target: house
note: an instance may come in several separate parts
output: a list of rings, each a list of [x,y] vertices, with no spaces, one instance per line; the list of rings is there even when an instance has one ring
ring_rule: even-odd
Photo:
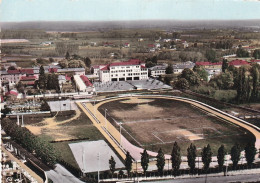
[[[149,74],[151,77],[155,77],[156,78],[160,76],[161,75],[165,75],[166,73],[166,71],[167,65],[157,65],[148,69],[149,70]]]
[[[130,47],[130,43],[125,43],[124,46],[125,48],[129,48]]]
[[[138,38],[138,42],[141,42],[145,40],[142,38]]]
[[[95,89],[93,85],[85,75],[74,75],[73,78],[74,76],[74,80],[76,84],[76,86],[79,92],[86,92],[91,95],[94,93]]]
[[[244,60],[235,59],[237,60],[233,60],[227,64],[231,65],[229,66],[233,66],[238,68],[242,66],[249,65],[249,62],[248,62]]]
[[[200,66],[206,69],[206,68],[211,69],[218,69],[222,68],[222,62],[214,62],[216,63],[208,62],[196,62],[196,66]]]
[[[90,42],[90,45],[93,46],[97,46],[97,43],[95,42]]]
[[[180,74],[185,68],[192,69],[193,69],[193,68],[195,65],[196,64],[190,61],[188,61],[186,62],[173,65],[173,73],[176,74]]]
[[[93,65],[91,68],[91,73],[95,76],[99,77],[99,73],[100,69],[104,68],[105,67],[107,66],[105,65]]]
[[[222,71],[222,69],[220,68],[215,69],[213,68],[207,68],[205,69],[208,74],[208,78],[207,78],[209,82],[210,80],[213,76],[219,75]]]
[[[136,80],[141,80],[148,79],[148,70],[145,66],[145,63],[137,59],[132,59],[125,62],[117,62],[105,65],[105,67],[100,67],[99,74],[99,79],[101,82],[116,81]]]
[[[30,76],[21,76],[20,80],[22,84],[29,86],[34,86],[36,79],[37,79],[36,76],[32,76],[34,75]]]
[[[250,60],[251,64],[255,63],[260,65],[260,60],[251,60],[251,62]]]
[[[161,47],[160,43],[155,43],[154,46],[157,50],[158,49]]]
[[[11,86],[17,84],[20,80],[22,76],[34,76],[34,70],[32,69],[17,69],[13,70],[5,70],[1,71],[1,78],[0,76],[1,84],[2,86],[2,82],[3,83],[7,84]]]

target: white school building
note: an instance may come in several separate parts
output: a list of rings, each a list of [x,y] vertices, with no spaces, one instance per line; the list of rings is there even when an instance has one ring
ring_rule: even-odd
[[[92,74],[97,75],[98,75],[101,82],[116,81],[138,80],[143,80],[148,79],[148,70],[145,66],[145,63],[137,59],[132,59],[125,62],[117,62],[105,65],[95,66],[95,68],[93,68],[94,73]]]

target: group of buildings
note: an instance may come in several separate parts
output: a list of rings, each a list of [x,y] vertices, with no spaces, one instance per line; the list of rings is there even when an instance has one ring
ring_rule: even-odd
[[[153,66],[155,67],[148,68],[145,66],[145,62],[137,59],[132,59],[122,62],[116,62],[103,65],[95,65],[91,67],[91,71],[92,75],[86,75],[85,68],[62,68],[57,64],[50,65],[48,66],[44,66],[45,73],[57,74],[59,82],[61,88],[67,83],[71,83],[73,78],[75,85],[75,92],[82,92],[86,94],[91,95],[95,92],[95,88],[92,82],[94,81],[98,81],[102,83],[117,81],[127,81],[148,80],[150,77],[157,78],[161,75],[165,75],[166,73],[167,64]],[[40,67],[26,68],[19,68],[13,63],[9,63],[2,66],[0,81],[0,85],[5,93],[12,93],[9,88],[15,88],[15,85],[20,82],[29,88],[34,86],[36,81],[39,77],[39,73]],[[212,62],[195,62],[188,61],[186,62],[180,63],[173,65],[173,74],[180,74],[185,68],[192,69],[196,65],[204,68],[208,74],[208,81],[215,75],[222,73],[222,62],[210,63]],[[236,59],[229,62],[228,64],[233,66],[238,67],[251,64],[256,63],[260,64],[260,60],[253,60],[249,61]]]

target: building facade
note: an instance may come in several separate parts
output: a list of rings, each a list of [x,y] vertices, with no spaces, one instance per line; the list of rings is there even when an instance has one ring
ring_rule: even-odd
[[[116,81],[138,80],[143,80],[148,79],[148,70],[145,66],[145,63],[140,61],[141,60],[133,59],[125,62],[121,62],[113,63],[106,65],[102,66],[95,70],[96,74],[97,72],[99,76],[99,79],[101,82]]]

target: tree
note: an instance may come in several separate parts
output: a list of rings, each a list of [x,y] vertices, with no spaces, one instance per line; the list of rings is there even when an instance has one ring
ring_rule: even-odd
[[[69,60],[70,59],[70,55],[68,51],[67,50],[65,57],[65,59]]]
[[[163,170],[165,165],[165,159],[164,154],[161,148],[160,148],[156,157],[157,161],[156,165],[159,173],[161,176],[163,174]]]
[[[125,162],[125,167],[127,171],[129,177],[132,167],[132,163],[133,161],[131,156],[129,152],[127,151]]]
[[[173,146],[172,152],[171,155],[172,169],[175,175],[176,175],[180,167],[181,161],[181,157],[180,148],[177,143],[176,141]]]
[[[16,86],[18,92],[24,94],[25,93],[24,90],[25,88],[21,81],[20,80]]]
[[[260,49],[256,49],[255,51],[254,49],[253,56],[255,59],[260,59]]]
[[[149,156],[145,148],[142,154],[141,152],[141,165],[143,169],[145,176],[146,174],[146,172],[148,168],[149,162]]]
[[[218,150],[217,158],[220,171],[221,170],[223,169],[225,154],[226,154],[226,150],[224,146],[225,145],[221,145],[219,149]]]
[[[240,160],[241,148],[237,142],[231,149],[231,159],[233,163],[233,167],[236,168],[239,161]]]
[[[237,57],[249,57],[249,52],[241,48],[238,48],[236,52]]]
[[[85,57],[84,60],[84,62],[87,68],[88,66],[90,69],[91,65],[91,61],[89,57]]]
[[[173,68],[172,64],[169,64],[166,69],[166,74],[172,74],[173,72]]]
[[[187,154],[188,164],[190,168],[190,171],[193,173],[195,169],[195,162],[197,154],[196,146],[191,143],[187,150]]]
[[[54,60],[51,56],[49,59],[50,64],[51,63],[55,61]]]
[[[197,72],[197,74],[199,77],[201,79],[205,81],[209,80],[208,79],[208,74],[206,70],[204,68],[200,67],[194,66],[193,70],[196,74]]]
[[[208,144],[207,146],[203,148],[201,153],[202,159],[202,161],[204,165],[204,167],[203,167],[206,172],[208,171],[210,163],[211,163],[212,159],[212,153],[210,145]]]
[[[216,52],[214,50],[210,49],[211,50],[206,50],[206,52],[205,57],[206,57],[208,61],[212,62],[216,62]]]
[[[254,143],[250,142],[246,145],[245,150],[245,157],[248,165],[251,166],[253,162],[255,159],[256,151],[257,151],[255,147]]]
[[[8,70],[16,70],[16,67],[14,66],[10,66],[9,65]]]
[[[43,111],[50,111],[50,107],[48,103],[44,100],[42,104],[41,105],[40,110]]]
[[[225,72],[226,71],[228,67],[228,63],[227,59],[223,59],[222,66],[222,72]]]
[[[178,79],[178,80],[175,84],[176,87],[180,89],[184,89],[184,90],[189,88],[189,83],[185,78],[182,78]]]
[[[44,69],[42,65],[40,67],[39,74],[39,78],[38,82],[39,86],[40,89],[44,89],[45,91],[46,87],[46,78]]]
[[[7,105],[4,105],[4,109],[1,109],[1,113],[3,113],[3,115],[1,116],[6,117],[6,113],[7,114],[11,113],[12,109],[11,111],[11,107],[10,109]]]
[[[251,99],[252,101],[256,101],[258,100],[259,88],[258,90],[260,77],[259,72],[259,70],[257,65],[253,65],[251,70],[252,80],[253,80],[252,87]]]
[[[193,71],[187,68],[186,67],[178,77],[178,79],[183,78],[184,78],[188,81],[190,86],[198,85],[199,83],[199,78],[197,74]]]
[[[113,176],[115,169],[115,167],[116,163],[113,157],[112,155],[109,161],[109,167],[112,174]]]

